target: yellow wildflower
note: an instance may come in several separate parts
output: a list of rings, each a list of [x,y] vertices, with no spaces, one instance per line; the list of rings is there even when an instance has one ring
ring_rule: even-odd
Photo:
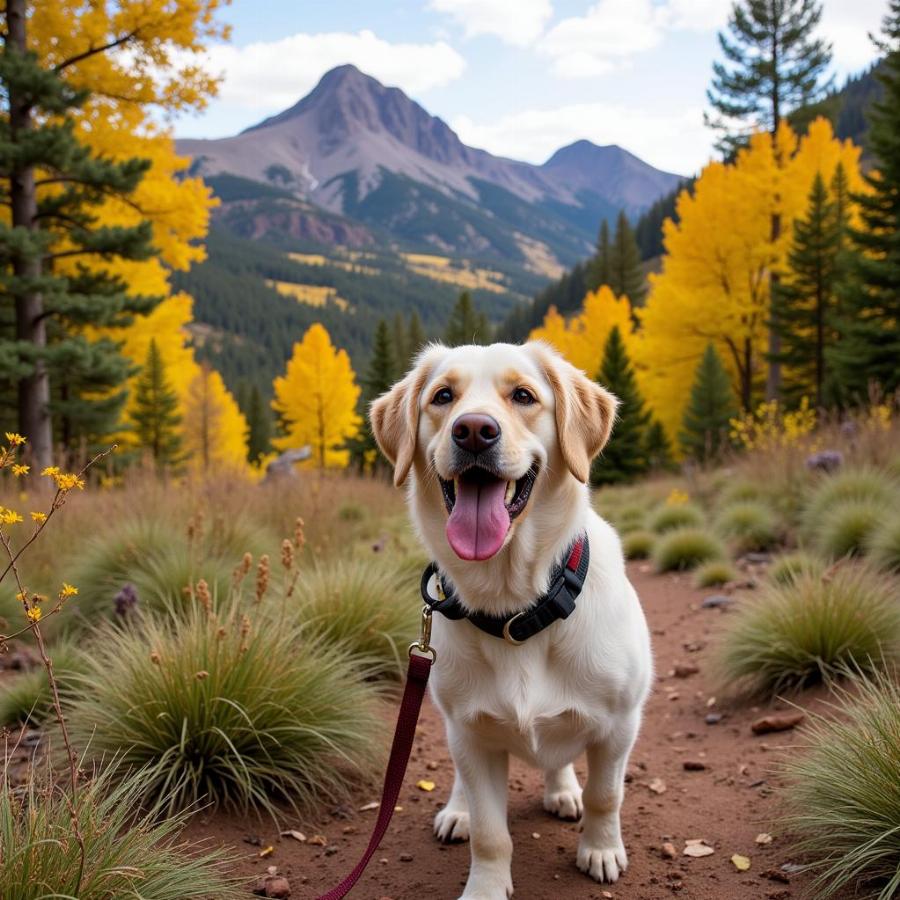
[[[39,622],[42,616],[42,612],[40,608],[35,606],[26,611],[27,618],[33,622]]]
[[[30,465],[26,465],[14,464],[12,467],[13,474],[17,477],[29,474],[30,469]]]
[[[59,490],[67,491],[73,488],[84,489],[85,483],[83,479],[74,474],[68,473],[61,473],[54,476]]]
[[[79,594],[78,588],[64,582],[61,590],[59,596],[62,598],[66,598]]]
[[[19,523],[23,521],[22,516],[13,510],[10,509],[0,508],[0,524],[11,525]]]
[[[55,466],[51,466],[45,468],[41,473],[42,476],[52,477],[54,478],[60,474],[59,468]]]
[[[676,488],[671,491],[666,500],[666,506],[679,506],[688,503],[690,498],[688,493],[682,490]]]
[[[20,602],[24,602],[27,598],[27,591],[23,589],[16,594],[16,599]]]
[[[32,520],[38,523],[42,523],[46,521],[47,516],[44,512],[34,511],[30,513]]]
[[[25,438],[17,433],[10,432],[6,432],[5,435],[7,442],[12,446],[18,446],[22,445],[27,442]]]

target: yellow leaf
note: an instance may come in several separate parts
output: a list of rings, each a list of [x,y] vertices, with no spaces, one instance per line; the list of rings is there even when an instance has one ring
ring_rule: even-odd
[[[432,781],[423,779],[417,782],[416,786],[421,790],[426,792],[430,792],[434,791],[436,784]]]
[[[274,846],[268,845],[260,850],[258,856],[261,858],[266,858],[270,856],[274,853]]]
[[[751,861],[748,857],[738,854],[734,854],[731,858],[732,863],[738,871],[746,871],[750,869],[751,865]]]

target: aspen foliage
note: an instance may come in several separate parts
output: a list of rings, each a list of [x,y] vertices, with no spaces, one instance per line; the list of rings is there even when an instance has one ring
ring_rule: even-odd
[[[225,386],[220,374],[205,363],[196,367],[196,373],[190,383],[184,400],[183,437],[183,446],[188,465],[196,470],[205,472],[226,469],[240,471],[247,469],[247,444],[249,427],[234,398]]]

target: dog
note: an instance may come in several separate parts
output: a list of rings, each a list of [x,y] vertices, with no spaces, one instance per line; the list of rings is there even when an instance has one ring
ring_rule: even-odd
[[[428,590],[451,591],[461,617],[434,616],[432,696],[443,716],[456,775],[449,799],[433,820],[435,833],[442,841],[470,840],[471,864],[462,900],[505,900],[512,895],[512,844],[507,825],[508,760],[511,754],[544,771],[544,808],[562,818],[583,820],[576,866],[597,881],[615,882],[628,864],[619,826],[625,771],[652,679],[652,659],[648,629],[636,592],[627,578],[618,534],[591,507],[588,483],[591,463],[610,437],[618,400],[541,341],[521,345],[461,346],[426,345],[410,372],[369,407],[375,440],[394,468],[395,485],[406,485],[411,518],[440,575]],[[511,620],[528,613],[584,535],[589,552],[587,571],[573,611],[526,639],[516,641]],[[589,774],[582,790],[572,765],[584,752]],[[474,624],[497,622],[492,634]]]

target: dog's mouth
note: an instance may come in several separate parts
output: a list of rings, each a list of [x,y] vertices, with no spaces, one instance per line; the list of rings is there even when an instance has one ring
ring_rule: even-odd
[[[538,472],[536,462],[520,479],[507,480],[493,472],[478,466],[471,467],[450,480],[439,478],[444,500],[449,516],[446,529],[448,541],[456,554],[464,560],[485,560],[495,555],[503,545],[512,522],[523,512],[529,500]]]

